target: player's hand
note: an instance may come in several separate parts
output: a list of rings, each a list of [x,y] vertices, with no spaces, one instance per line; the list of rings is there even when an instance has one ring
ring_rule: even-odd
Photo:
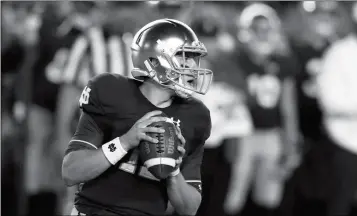
[[[155,122],[166,121],[166,117],[159,116],[155,116],[163,113],[160,111],[153,111],[146,114],[135,123],[127,133],[120,137],[120,141],[124,149],[127,151],[138,146],[140,142],[140,141],[145,140],[149,142],[156,143],[158,142],[158,140],[146,134],[147,133],[164,133],[165,131],[164,129],[153,127],[147,127],[151,124]]]
[[[175,129],[176,133],[176,134],[179,140],[179,144],[177,148],[178,152],[179,152],[179,156],[177,160],[176,161],[176,168],[174,172],[173,170],[173,173],[177,172],[178,168],[179,169],[182,162],[182,159],[186,152],[185,148],[184,148],[186,141],[181,132],[180,128],[176,126],[175,125],[176,131]]]

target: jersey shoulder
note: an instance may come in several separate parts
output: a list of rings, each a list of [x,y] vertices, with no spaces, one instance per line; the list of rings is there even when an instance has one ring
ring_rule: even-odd
[[[211,118],[210,111],[204,103],[199,99],[195,98],[192,98],[186,102],[190,107],[189,112],[193,123],[194,121],[195,123],[195,129],[196,129],[199,136],[198,138],[202,140],[203,142],[209,138],[211,130]]]
[[[101,115],[114,114],[118,111],[118,107],[121,103],[127,96],[126,92],[131,92],[129,88],[133,88],[133,84],[128,78],[118,74],[104,73],[92,78],[84,89],[79,100],[79,105],[82,110],[88,113],[100,114]]]
[[[204,120],[209,120],[210,116],[210,112],[206,105],[199,99],[195,98],[192,98],[186,102],[191,105],[193,109],[195,114]]]

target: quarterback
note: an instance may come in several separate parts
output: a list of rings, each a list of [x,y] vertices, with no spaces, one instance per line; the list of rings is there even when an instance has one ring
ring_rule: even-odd
[[[207,50],[190,27],[180,21],[169,19],[161,19],[152,22],[140,29],[135,35],[131,46],[133,66],[132,74],[134,79],[115,74],[106,73],[93,77],[84,89],[80,98],[79,103],[82,113],[75,133],[70,142],[63,161],[62,174],[64,180],[68,186],[79,185],[72,214],[77,215],[164,215],[170,208],[180,215],[195,215],[201,201],[201,181],[200,170],[204,144],[210,135],[211,127],[210,113],[203,103],[191,96],[195,94],[204,94],[208,91],[213,75],[212,71],[200,68],[199,60],[207,54]],[[149,172],[140,159],[137,146],[143,140],[155,143],[157,140],[145,134],[148,132],[163,133],[162,129],[147,126],[154,122],[165,121],[165,117],[158,116],[162,112],[180,124],[177,131],[181,144],[178,149],[181,155],[175,169],[167,179],[157,179]]]

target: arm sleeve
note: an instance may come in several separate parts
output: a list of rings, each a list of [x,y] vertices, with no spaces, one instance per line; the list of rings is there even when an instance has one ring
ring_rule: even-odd
[[[195,141],[196,146],[197,146],[195,150],[189,155],[188,155],[181,168],[182,168],[182,174],[184,177],[187,183],[191,185],[197,189],[200,193],[202,192],[201,171],[201,166],[203,157],[205,141],[209,138],[211,130],[211,120],[209,116],[208,121],[203,121],[206,122],[204,129],[197,137]]]

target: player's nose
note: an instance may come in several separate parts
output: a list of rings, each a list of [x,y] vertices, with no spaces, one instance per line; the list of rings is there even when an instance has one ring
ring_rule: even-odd
[[[196,61],[194,59],[190,58],[189,57],[186,61],[187,66],[190,68],[196,68],[197,66]]]

